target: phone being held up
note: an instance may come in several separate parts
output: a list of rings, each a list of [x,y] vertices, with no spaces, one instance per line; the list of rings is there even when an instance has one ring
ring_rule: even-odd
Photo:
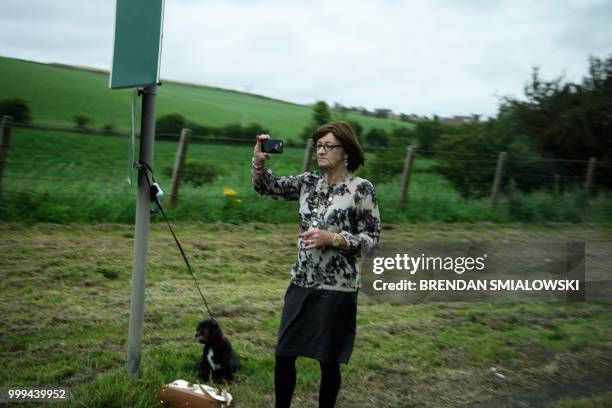
[[[261,152],[265,153],[280,154],[283,152],[283,141],[280,139],[266,139],[261,141]]]

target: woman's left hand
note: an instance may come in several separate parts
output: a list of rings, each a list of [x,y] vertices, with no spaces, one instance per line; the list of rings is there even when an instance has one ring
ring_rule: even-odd
[[[333,237],[333,233],[328,231],[312,228],[302,233],[298,236],[303,239],[304,243],[304,249],[308,250],[320,247],[327,246],[331,246],[332,241]]]

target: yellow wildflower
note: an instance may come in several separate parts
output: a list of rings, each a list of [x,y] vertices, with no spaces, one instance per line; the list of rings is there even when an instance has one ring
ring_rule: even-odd
[[[234,189],[230,188],[224,188],[224,190],[223,194],[226,196],[233,196],[237,195],[237,193]]]

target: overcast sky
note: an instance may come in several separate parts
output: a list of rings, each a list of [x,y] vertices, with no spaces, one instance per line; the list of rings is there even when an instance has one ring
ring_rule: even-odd
[[[487,116],[496,114],[499,96],[510,95],[520,98],[533,66],[539,66],[544,77],[548,79],[564,74],[568,80],[579,81],[586,73],[589,55],[604,57],[612,54],[612,1],[456,0],[405,1],[393,0],[364,1],[348,0],[326,1],[208,0],[166,0],[161,68],[161,79],[180,80],[251,92],[298,103],[311,103],[317,100],[369,108],[389,108],[397,112],[444,116],[478,114]],[[44,62],[57,62],[110,69],[112,59],[115,0],[2,0],[0,16],[0,55]]]

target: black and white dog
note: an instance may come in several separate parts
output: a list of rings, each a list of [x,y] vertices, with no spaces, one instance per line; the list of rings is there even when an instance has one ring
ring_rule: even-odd
[[[202,321],[198,324],[195,336],[200,343],[204,344],[203,352],[203,356],[198,359],[196,368],[199,378],[203,381],[208,381],[212,372],[212,380],[216,383],[228,381],[233,381],[235,372],[239,367],[239,356],[232,348],[230,341],[224,335],[217,322],[210,319]]]

